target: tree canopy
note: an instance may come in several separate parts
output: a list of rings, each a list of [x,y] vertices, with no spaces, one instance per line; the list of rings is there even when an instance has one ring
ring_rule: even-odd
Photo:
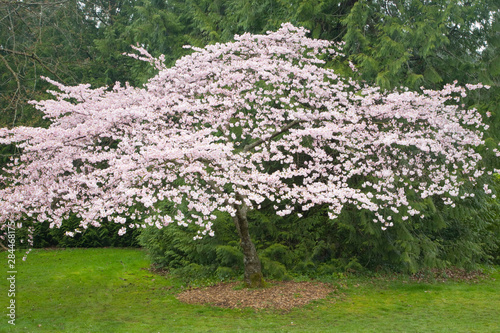
[[[88,85],[67,86],[49,79],[60,91],[51,91],[55,98],[33,102],[51,123],[48,127],[21,127],[0,130],[0,143],[17,145],[21,151],[0,177],[0,224],[32,215],[39,222],[48,221],[57,228],[73,213],[80,218],[83,230],[90,225],[99,227],[105,220],[125,225],[119,233],[125,233],[128,227],[147,225],[162,227],[171,223],[199,225],[198,236],[210,234],[215,212],[226,212],[233,217],[245,257],[245,283],[260,286],[262,279],[259,260],[248,230],[247,211],[258,210],[263,202],[271,202],[277,215],[301,214],[318,205],[326,205],[330,219],[334,219],[349,205],[368,212],[383,229],[422,213],[412,205],[412,198],[440,197],[445,205],[474,195],[462,185],[472,183],[486,172],[476,148],[483,143],[482,131],[485,127],[477,110],[467,109],[461,101],[471,91],[482,88],[481,84],[462,87],[450,83],[441,90],[424,90],[422,94],[406,90],[385,92],[341,76],[324,64],[342,56],[340,45],[306,37],[307,30],[284,23],[279,30],[263,35],[243,34],[232,42],[193,49],[193,53],[178,60],[172,68],[164,65],[164,57],[154,58],[143,47],[131,56],[151,63],[159,72],[142,89],[117,83],[112,89],[92,88]],[[161,209],[161,202],[169,202],[177,207],[173,216]]]

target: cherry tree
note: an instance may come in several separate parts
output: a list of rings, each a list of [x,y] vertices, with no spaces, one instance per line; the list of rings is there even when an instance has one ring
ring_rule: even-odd
[[[121,235],[129,228],[152,226],[161,228],[171,223],[199,225],[197,238],[213,234],[212,225],[216,212],[226,212],[232,216],[241,241],[245,265],[244,281],[248,286],[261,286],[263,281],[259,259],[249,234],[248,211],[260,209],[262,203],[272,203],[277,215],[302,214],[315,205],[327,205],[330,219],[335,219],[346,206],[368,211],[382,229],[421,213],[411,205],[412,198],[441,197],[446,205],[470,195],[463,188],[464,182],[473,182],[485,172],[475,148],[482,143],[483,124],[478,111],[466,109],[460,99],[481,85],[462,87],[452,84],[439,91],[425,90],[420,93],[404,90],[385,92],[340,76],[324,64],[341,55],[341,46],[328,41],[309,39],[305,29],[283,24],[280,30],[262,35],[237,35],[234,42],[193,49],[193,53],[178,60],[172,68],[165,68],[161,58],[154,58],[141,47],[131,56],[150,62],[159,72],[141,88],[119,85],[94,89],[88,85],[66,86],[49,79],[59,90],[52,92],[55,99],[33,102],[52,124],[47,128],[20,127],[0,130],[0,143],[17,145],[23,153],[14,157],[0,177],[0,223],[4,225],[28,216],[39,222],[49,221],[51,227],[58,227],[73,213],[81,219],[80,231],[91,225],[99,228],[103,221],[122,224]],[[174,215],[161,209],[166,201],[175,207]]]

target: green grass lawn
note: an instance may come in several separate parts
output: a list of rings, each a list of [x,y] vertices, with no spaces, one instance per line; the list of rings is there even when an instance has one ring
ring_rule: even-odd
[[[340,288],[330,298],[315,302],[287,313],[273,310],[258,311],[249,309],[223,309],[207,306],[183,304],[174,297],[181,289],[181,283],[170,278],[154,274],[147,270],[149,264],[143,251],[135,249],[97,249],[35,250],[28,257],[28,261],[16,261],[16,326],[8,325],[7,308],[9,303],[7,278],[0,280],[2,318],[0,324],[0,332],[94,332],[98,333],[139,332],[345,332],[500,332],[500,270],[493,270],[486,279],[478,282],[414,283],[404,278],[390,279],[344,278],[336,282]],[[7,277],[7,252],[2,252],[0,266]]]

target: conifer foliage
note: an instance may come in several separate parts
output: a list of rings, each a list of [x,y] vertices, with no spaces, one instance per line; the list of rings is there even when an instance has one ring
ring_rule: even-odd
[[[454,200],[470,196],[463,185],[472,183],[487,171],[480,167],[482,158],[475,150],[482,142],[483,123],[478,111],[465,109],[460,100],[480,85],[461,87],[451,84],[439,90],[381,92],[378,88],[361,85],[324,67],[325,62],[342,56],[340,46],[331,42],[306,38],[307,30],[284,23],[280,30],[262,35],[237,35],[234,42],[193,49],[193,53],[178,60],[173,67],[167,69],[161,58],[154,58],[142,47],[133,57],[149,62],[160,71],[141,88],[117,85],[111,88],[90,89],[89,85],[69,86],[47,79],[57,87],[52,100],[33,102],[52,123],[48,128],[20,127],[0,130],[0,143],[18,145],[23,154],[14,158],[0,177],[0,224],[30,216],[58,227],[73,213],[81,219],[81,228],[100,225],[103,220],[122,224],[121,235],[130,227],[153,226],[160,228],[171,223],[199,225],[197,238],[213,234],[212,227],[216,212],[227,212],[233,217],[244,255],[245,281],[248,286],[263,286],[261,265],[249,233],[248,212],[272,204],[277,215],[300,214],[319,204],[327,207],[329,219],[335,219],[347,205],[364,211],[383,229],[423,212],[411,206],[412,198],[440,197],[444,204],[453,205]],[[161,209],[166,201],[174,206],[173,214]]]

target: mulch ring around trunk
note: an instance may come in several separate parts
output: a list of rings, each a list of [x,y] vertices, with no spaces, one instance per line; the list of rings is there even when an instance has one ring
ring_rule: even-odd
[[[329,284],[317,282],[303,282],[284,281],[280,282],[269,282],[269,287],[257,289],[242,288],[240,282],[224,283],[213,286],[186,290],[177,295],[177,299],[182,302],[190,304],[205,304],[218,307],[231,308],[245,308],[289,310],[293,308],[302,306],[314,300],[325,298],[336,289]]]

